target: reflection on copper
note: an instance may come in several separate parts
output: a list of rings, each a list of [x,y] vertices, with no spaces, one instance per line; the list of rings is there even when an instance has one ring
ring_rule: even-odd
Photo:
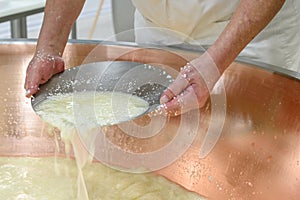
[[[227,114],[221,137],[211,153],[204,159],[199,159],[199,149],[209,123],[210,113],[203,108],[200,118],[200,124],[197,137],[192,145],[176,162],[156,172],[174,182],[190,190],[212,199],[300,199],[300,193],[300,81],[269,72],[247,64],[233,63],[222,77],[225,85],[227,101]],[[0,92],[0,155],[33,156],[54,155],[56,151],[53,135],[49,135],[48,127],[33,111],[30,104],[30,100],[25,98],[23,86],[26,67],[34,52],[35,43],[12,43],[0,44],[0,75],[1,79]],[[107,60],[125,60],[149,63],[155,63],[162,66],[167,65],[177,70],[189,60],[199,55],[198,53],[179,50],[166,51],[161,49],[149,49],[127,46],[96,44],[69,44],[66,48],[64,55],[67,68],[89,62]],[[167,143],[174,135],[181,117],[176,117],[168,120],[166,126],[158,135],[144,140],[132,139],[124,134],[117,126],[108,127],[104,132],[113,143],[122,146],[126,146],[128,151],[145,152],[154,150]],[[135,123],[144,124],[149,123],[149,119],[144,119]],[[60,154],[64,155],[63,144],[60,140]],[[117,140],[121,136],[125,140]],[[87,54],[94,55],[87,58]]]

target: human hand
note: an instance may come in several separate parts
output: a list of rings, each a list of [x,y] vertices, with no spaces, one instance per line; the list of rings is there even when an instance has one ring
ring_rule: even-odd
[[[182,68],[174,82],[164,91],[162,95],[160,100],[162,105],[160,109],[169,114],[174,116],[179,115],[196,108],[200,108],[204,106],[209,97],[212,90],[215,84],[219,79],[221,75],[216,65],[211,57],[208,53],[204,53],[204,54],[188,63]]]
[[[39,84],[43,84],[47,82],[53,75],[63,71],[64,69],[64,62],[61,56],[55,56],[48,54],[37,52],[29,64],[26,73],[26,78],[24,87],[26,91],[26,97],[30,97],[38,91]]]

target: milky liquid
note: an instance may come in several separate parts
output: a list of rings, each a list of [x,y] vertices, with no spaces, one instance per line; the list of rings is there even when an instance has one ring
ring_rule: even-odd
[[[115,92],[79,92],[73,94],[73,93],[51,96],[39,104],[36,108],[37,113],[47,122],[61,129],[68,127],[87,127],[109,125],[129,120],[144,113],[149,108],[148,102],[139,97],[128,94]]]
[[[79,93],[50,96],[35,108],[37,113],[46,122],[51,125],[60,129],[61,137],[66,145],[66,152],[69,152],[70,146],[72,146],[75,158],[76,168],[74,162],[72,166],[68,163],[73,162],[67,159],[61,159],[59,165],[51,165],[52,160],[48,158],[39,158],[31,162],[37,162],[34,166],[25,158],[17,158],[11,162],[21,162],[19,167],[22,167],[22,161],[30,165],[29,172],[25,170],[23,174],[16,173],[16,177],[0,179],[5,180],[0,186],[4,188],[7,187],[7,196],[12,195],[9,184],[11,180],[21,178],[21,181],[14,182],[21,185],[16,188],[22,188],[22,185],[27,188],[26,184],[32,188],[22,192],[20,197],[30,195],[24,199],[76,199],[80,200],[97,199],[186,199],[199,199],[200,197],[192,193],[188,192],[164,179],[146,174],[130,174],[109,169],[98,163],[92,165],[93,151],[93,136],[100,126],[114,124],[132,119],[146,112],[149,106],[146,101],[138,97],[123,93],[101,92],[79,92]],[[35,177],[34,170],[41,174]],[[6,166],[6,171],[10,171],[9,166]],[[14,173],[8,174],[3,175],[13,176]],[[15,166],[11,165],[13,171]],[[64,174],[60,168],[65,170]],[[39,184],[40,180],[44,184]],[[87,171],[83,171],[86,167]],[[30,172],[31,176],[27,176]],[[37,195],[45,195],[44,197]]]
[[[40,158],[12,157],[0,157],[0,200],[13,200],[17,199],[28,200],[73,200],[77,199],[77,195],[78,185],[76,184],[78,171],[75,161],[72,159],[48,157]],[[136,174],[121,172],[107,167],[99,163],[88,163],[83,169],[83,174],[90,200],[132,200],[130,199],[143,200],[197,200],[202,198],[195,194],[187,191],[175,184],[170,182],[161,176],[156,176],[152,174]]]
[[[73,148],[75,158],[78,169],[77,186],[77,199],[83,200],[87,200],[89,199],[82,170],[86,163],[92,160],[93,154],[93,137],[99,126],[115,124],[132,119],[133,118],[144,113],[149,107],[147,102],[141,98],[129,94],[114,92],[99,92],[88,91],[84,92],[80,92],[50,96],[36,107],[37,114],[41,116],[42,119],[51,125],[60,129],[62,140],[66,143],[67,151],[68,153],[71,144]],[[84,139],[84,145],[82,142]]]

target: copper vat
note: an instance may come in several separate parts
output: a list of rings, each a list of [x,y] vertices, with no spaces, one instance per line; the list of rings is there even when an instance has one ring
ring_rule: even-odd
[[[204,158],[199,158],[199,146],[209,124],[210,113],[205,107],[201,112],[197,137],[189,149],[172,164],[155,172],[184,187],[189,190],[194,191],[210,199],[300,199],[300,74],[259,63],[244,60],[232,64],[222,77],[226,92],[226,117],[220,138],[211,152]],[[53,155],[55,151],[55,144],[52,136],[49,136],[47,127],[34,112],[31,107],[30,99],[25,98],[25,92],[23,88],[26,68],[34,52],[36,41],[22,40],[17,41],[3,40],[0,44],[0,74],[1,78],[0,93],[0,156],[34,156]],[[149,48],[142,47],[132,44],[89,41],[73,41],[68,44],[65,50],[64,57],[67,67],[72,67],[87,62],[110,60],[123,60],[150,63],[158,63],[169,66],[177,70],[187,61],[197,57],[201,52],[178,47],[162,48],[153,47]],[[168,128],[163,130],[158,139],[151,141],[156,144],[177,127],[181,117],[174,117],[167,123]],[[63,153],[63,142],[60,147]]]

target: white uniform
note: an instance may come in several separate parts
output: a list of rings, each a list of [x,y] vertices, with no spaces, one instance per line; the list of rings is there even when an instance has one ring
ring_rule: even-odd
[[[239,0],[160,0],[131,0],[137,9],[135,16],[135,34],[137,43],[145,43],[166,45],[186,43],[196,45],[211,45],[223,30],[229,21],[239,3]],[[247,57],[254,61],[258,61],[300,72],[300,0],[286,0],[284,6],[266,28],[241,52],[240,56]]]

